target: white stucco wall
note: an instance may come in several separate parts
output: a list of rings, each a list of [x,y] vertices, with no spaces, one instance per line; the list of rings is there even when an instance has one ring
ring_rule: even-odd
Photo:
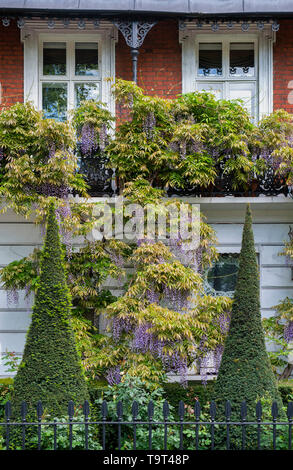
[[[240,252],[243,223],[245,212],[246,202],[250,202],[253,214],[253,225],[256,248],[259,255],[260,273],[261,301],[262,315],[267,317],[274,314],[273,306],[287,296],[293,296],[293,282],[291,274],[291,268],[286,265],[285,257],[277,255],[283,248],[284,240],[288,239],[289,226],[293,224],[293,199],[281,197],[251,198],[188,198],[190,202],[201,204],[201,211],[207,216],[207,220],[216,230],[219,242],[218,248],[221,253]],[[40,230],[32,223],[9,212],[0,216],[0,267],[5,265],[14,260],[19,259],[33,251],[34,247],[41,245],[41,237]],[[7,305],[7,298],[6,293],[0,285],[0,344],[3,352],[7,350],[22,353],[25,342],[26,333],[30,320],[30,308],[21,291],[18,305]],[[121,292],[117,283],[112,286],[112,293],[117,295]],[[0,377],[8,376],[2,364],[0,364]]]

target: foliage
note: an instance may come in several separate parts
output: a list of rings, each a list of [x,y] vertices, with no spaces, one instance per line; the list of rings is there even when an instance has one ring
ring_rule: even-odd
[[[160,242],[156,233],[152,234],[150,239],[145,232],[133,248],[132,255],[129,260],[134,266],[134,272],[125,286],[124,295],[109,305],[104,313],[107,318],[109,335],[105,335],[100,341],[100,365],[110,384],[120,382],[120,372],[126,372],[133,376],[138,376],[143,380],[158,384],[166,380],[166,373],[180,373],[183,381],[188,366],[199,356],[216,347],[224,338],[217,318],[230,309],[231,301],[225,297],[217,299],[204,295],[201,271],[210,264],[216,255],[215,250],[211,246],[215,241],[214,231],[201,219],[200,224],[201,241],[198,247],[185,253],[180,238],[174,239],[174,245]],[[151,201],[162,213],[169,208],[170,202],[161,199],[158,191],[145,182],[136,180],[126,186],[127,199],[131,202],[139,194],[140,204],[145,208]],[[180,202],[173,200],[174,206]],[[200,343],[205,347],[200,349]],[[189,210],[189,205],[185,204]]]
[[[73,110],[72,115],[72,121],[73,125],[76,130],[79,147],[82,155],[93,155],[98,158],[100,152],[103,152],[106,146],[109,142],[109,138],[108,133],[111,128],[111,124],[114,119],[110,112],[105,107],[104,103],[92,100],[82,101],[78,107]]]
[[[255,174],[272,165],[278,170],[290,153],[292,124],[290,116],[282,111],[274,114],[257,126],[251,122],[248,114],[238,102],[218,101],[209,93],[191,93],[172,100],[146,96],[134,83],[118,80],[114,88],[118,105],[126,107],[128,117],[117,126],[115,139],[112,130],[113,118],[101,103],[92,101],[82,102],[72,115],[72,122],[61,123],[46,119],[28,103],[15,105],[0,112],[1,188],[5,210],[9,207],[26,216],[34,215],[37,222],[44,222],[51,198],[54,199],[61,234],[67,249],[66,261],[67,279],[73,302],[73,323],[78,341],[78,346],[88,377],[106,376],[119,368],[156,380],[171,371],[185,370],[195,356],[203,356],[210,350],[221,350],[224,334],[220,319],[227,316],[230,309],[229,299],[214,299],[203,294],[202,274],[217,256],[214,233],[201,216],[200,231],[200,245],[186,263],[180,253],[182,245],[179,239],[173,244],[165,245],[157,239],[140,241],[138,246],[128,246],[116,240],[90,242],[86,239],[95,223],[94,205],[87,201],[85,178],[82,174],[82,160],[92,157],[96,160],[108,158],[110,166],[115,167],[124,185],[124,196],[129,203],[139,201],[145,208],[150,203],[154,204],[163,216],[173,204],[179,208],[180,201],[162,199],[168,186],[184,187],[192,185],[210,186],[214,181],[221,166],[231,177],[234,187],[246,187]],[[40,279],[40,253],[36,250],[31,256],[12,263],[0,271],[6,290],[24,289],[28,293],[38,290]],[[115,299],[103,286],[106,279],[115,278],[122,282],[123,264],[132,262],[135,266],[135,274],[125,279],[124,292],[121,298]],[[121,332],[116,339],[100,335],[90,321],[106,311],[110,328],[120,328]],[[143,330],[154,351],[137,348],[133,348],[133,341]],[[86,243],[78,250],[71,251],[72,238],[81,234]],[[171,330],[176,331],[177,341],[172,341]],[[82,200],[70,197],[77,194],[83,196]],[[125,212],[122,220],[129,221],[129,215]],[[102,345],[105,353],[99,353]]]
[[[42,113],[35,110],[30,103],[17,103],[11,107],[3,109],[0,113],[0,121],[1,175],[0,197],[2,198],[4,212],[10,206],[15,212],[28,217],[33,213],[39,222],[43,221],[47,209],[49,196],[54,197],[56,206],[70,227],[82,224],[85,213],[91,210],[82,203],[79,208],[77,203],[68,199],[69,195],[74,192],[86,197],[86,185],[83,178],[77,173],[78,165],[77,158],[74,152],[75,140],[73,129],[69,122],[62,123],[51,119],[42,119]]]
[[[263,319],[263,325],[267,341],[274,346],[273,350],[269,352],[270,359],[275,373],[279,379],[290,377],[293,367],[288,361],[288,360],[292,354],[292,339],[293,331],[292,333],[293,315],[293,300],[287,297],[281,303],[274,307],[276,310],[276,314],[271,317]]]
[[[39,286],[36,293],[31,323],[28,333],[22,360],[14,381],[13,407],[15,413],[24,399],[27,403],[30,411],[35,407],[38,400],[42,400],[47,412],[56,416],[61,416],[66,412],[68,402],[73,399],[77,404],[83,403],[87,396],[87,391],[79,357],[76,350],[76,346],[70,321],[71,300],[65,277],[63,250],[60,241],[57,222],[53,203],[51,203],[48,215],[46,238],[41,258]]]
[[[249,205],[248,204],[246,213],[239,264],[239,268],[233,305],[229,332],[225,342],[224,351],[215,387],[215,397],[221,408],[226,400],[232,401],[232,410],[239,409],[242,401],[246,399],[249,415],[253,412],[255,402],[258,397],[262,397],[267,393],[271,401],[276,399],[281,406],[281,400],[266,350],[261,322],[259,291],[259,276],[255,251],[252,227],[252,217]]]
[[[261,149],[262,157],[271,163],[279,175],[287,180],[287,184],[291,185],[293,182],[293,164],[293,149],[292,145],[293,141],[293,120],[292,115],[281,109],[269,115],[264,117],[260,123],[256,138],[256,144]]]
[[[46,421],[54,421],[59,424],[57,426],[56,450],[69,450],[70,448],[69,444],[70,440],[68,424],[69,420],[68,416],[63,416],[53,419],[49,416],[45,416],[42,420],[41,449],[44,450],[54,450],[54,427],[51,425],[46,426]],[[83,413],[80,409],[76,409],[72,421],[72,450],[85,450],[85,424],[78,424],[84,421],[85,418]],[[88,441],[88,450],[101,450],[101,446],[97,440],[97,435],[96,437],[94,426],[91,426],[91,419],[89,419],[88,433],[87,437]],[[26,450],[38,450],[38,436],[33,435],[26,444]]]
[[[73,324],[83,365],[89,378],[111,375],[113,370],[120,366],[132,374],[141,374],[142,379],[154,381],[165,380],[165,371],[184,371],[197,355],[201,355],[224,340],[217,318],[230,309],[230,300],[225,298],[214,298],[204,295],[201,273],[217,257],[214,231],[204,222],[203,217],[200,223],[200,243],[195,253],[187,253],[190,266],[183,264],[179,257],[183,255],[181,239],[175,240],[175,251],[169,246],[157,240],[139,240],[139,244],[128,245],[118,240],[87,241],[82,247],[67,254],[66,262],[67,278],[73,302]],[[1,272],[2,280],[6,289],[25,288],[27,292],[35,289],[39,283],[39,254],[36,250],[31,256],[4,267]],[[163,212],[169,209],[170,201],[163,201],[160,193],[146,182],[136,181],[127,185],[126,189],[127,201],[131,202],[140,193],[140,202],[145,205],[151,202]],[[135,271],[125,284],[124,295],[117,300],[102,286],[108,278],[118,278],[121,283],[124,272],[122,266],[126,263],[134,264]],[[102,313],[107,315],[110,329],[115,328],[114,336],[101,335],[89,320]],[[147,352],[138,345],[133,351],[133,337],[143,331],[146,335],[150,334],[157,343]],[[187,309],[191,294],[193,298],[193,307],[187,315]],[[199,351],[198,346],[202,339],[203,350]],[[180,202],[174,199],[171,203],[179,206]],[[193,271],[194,262],[199,272]],[[189,211],[190,206],[185,204]]]
[[[188,93],[173,100],[146,96],[141,88],[119,79],[114,86],[115,98],[119,105],[126,108],[128,119],[119,123],[115,138],[106,149],[111,165],[117,169],[121,182],[127,183],[139,178],[147,180],[152,186],[163,188],[173,187],[180,188],[195,186],[208,187],[213,185],[217,176],[223,171],[230,176],[234,189],[246,189],[256,175],[273,166],[282,178],[287,178],[289,183],[292,178],[292,139],[293,125],[291,116],[284,111],[278,111],[265,118],[257,125],[252,123],[249,115],[240,101],[217,100],[213,94],[205,92]]]
[[[135,400],[138,405],[137,421],[148,421],[148,405],[151,400],[154,405],[153,421],[164,421],[163,416],[164,391],[161,387],[156,388],[148,387],[140,378],[131,376],[126,373],[119,384],[109,387],[104,393],[103,397],[96,401],[100,407],[103,400],[106,400],[108,405],[108,419],[115,421],[117,420],[117,403],[122,400],[123,408],[123,419],[127,421],[132,421],[132,405]],[[133,449],[133,425],[123,425],[121,432],[121,450],[129,450]],[[143,450],[149,448],[148,440],[149,436],[148,425],[137,425],[137,437],[136,446],[137,450]],[[162,450],[164,447],[164,435],[162,425],[152,425],[152,446],[153,450]],[[168,450],[179,448],[179,435],[178,426],[174,427],[168,426],[167,436]],[[107,449],[117,449],[117,429],[108,434]],[[170,406],[170,413],[168,419],[174,422],[174,411],[172,406]]]
[[[83,247],[65,254],[65,263],[68,286],[71,294],[73,307],[72,314],[72,326],[75,332],[79,352],[82,358],[82,363],[88,377],[93,378],[101,372],[97,364],[96,353],[100,336],[97,328],[93,325],[93,321],[107,305],[117,299],[102,285],[108,277],[123,279],[124,269],[116,263],[118,258],[129,255],[130,249],[124,242],[109,240],[86,242]],[[8,291],[25,290],[27,295],[35,292],[39,286],[40,276],[40,261],[41,253],[40,249],[35,249],[32,254],[20,260],[13,262],[1,269],[1,277],[4,287]]]
[[[212,396],[214,387],[214,383],[210,382],[205,385],[199,382],[191,382],[189,381],[186,387],[182,387],[180,383],[169,383],[163,384],[164,391],[166,395],[166,400],[174,407],[175,411],[178,410],[179,401],[183,401],[185,405],[193,409],[196,401],[198,401],[202,407],[207,403],[211,401]]]
[[[274,367],[275,372],[279,379],[287,379],[292,375],[293,367],[293,361],[292,357],[293,351],[293,299],[288,297],[275,306],[276,312],[274,316],[263,320],[264,327],[268,341],[274,346],[273,350],[270,354],[271,361]],[[283,251],[278,255],[286,256],[286,262],[288,266],[292,266],[293,260],[293,234],[291,226],[290,228],[289,234],[290,240],[285,242],[285,246]]]
[[[4,415],[4,413],[5,403],[11,399],[13,391],[13,379],[11,378],[6,378],[4,379],[0,379],[0,419],[3,419]]]
[[[285,381],[279,381],[278,384],[278,388],[283,401],[284,405],[286,405],[290,402],[293,401],[293,380],[289,380]]]

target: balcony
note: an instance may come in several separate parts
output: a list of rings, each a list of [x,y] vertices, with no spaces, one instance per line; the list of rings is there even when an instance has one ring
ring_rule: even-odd
[[[169,188],[166,192],[169,197],[175,196],[206,197],[223,197],[227,196],[244,197],[275,196],[281,195],[288,196],[290,191],[285,179],[275,174],[274,169],[270,168],[264,175],[252,178],[250,183],[247,187],[239,188],[235,190],[232,186],[231,177],[220,170],[214,184],[208,187],[201,187],[197,185],[183,188]],[[119,183],[119,179],[112,170],[106,167],[107,163],[106,158],[83,157],[80,164],[80,172],[84,174],[90,187],[89,194],[93,197],[111,196],[119,194],[121,187]],[[162,186],[158,182],[158,187]]]

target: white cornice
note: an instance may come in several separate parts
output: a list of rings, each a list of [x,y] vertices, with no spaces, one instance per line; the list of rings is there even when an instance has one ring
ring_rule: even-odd
[[[185,21],[179,21],[179,42],[181,43],[185,40],[197,34],[255,34],[262,35],[266,38],[275,41],[276,33],[272,29],[272,22],[265,23],[263,26],[263,29],[259,29],[257,23],[253,22],[244,22],[249,25],[247,31],[243,29],[243,22],[233,22],[231,27],[228,28],[229,22],[218,22],[216,29],[212,28],[213,23],[211,22],[208,24],[204,23],[199,26],[198,20],[193,20],[191,21],[187,20]]]
[[[61,34],[73,33],[73,32],[77,34],[82,33],[96,33],[110,36],[110,38],[116,42],[118,41],[118,31],[116,27],[110,21],[104,20],[99,21],[99,25],[96,25],[92,22],[86,22],[86,26],[83,28],[78,27],[79,19],[71,19],[67,27],[66,28],[61,20],[56,20],[54,23],[54,27],[48,27],[48,21],[40,18],[29,19],[31,20],[26,19],[25,25],[23,29],[21,29],[21,40],[24,41],[33,33],[43,33],[47,32]]]

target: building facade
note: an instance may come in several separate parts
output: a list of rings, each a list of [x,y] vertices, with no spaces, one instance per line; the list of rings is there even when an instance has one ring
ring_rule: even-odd
[[[133,79],[149,94],[172,98],[181,93],[198,90],[209,90],[220,98],[230,99],[241,98],[254,121],[280,107],[293,114],[293,8],[290,1],[266,2],[228,0],[211,2],[211,7],[200,1],[123,1],[125,12],[117,1],[109,1],[107,11],[100,1],[62,1],[60,7],[56,1],[0,1],[0,107],[9,106],[19,101],[29,100],[48,117],[63,119],[84,98],[97,98],[106,103],[109,110],[119,115],[109,88],[116,78]],[[215,192],[198,194],[196,187],[181,196],[199,204],[208,221],[216,230],[219,239],[220,263],[212,269],[231,274],[230,282],[213,282],[213,276],[207,277],[207,290],[215,294],[226,293],[232,296],[234,284],[233,272],[237,273],[237,255],[240,251],[242,227],[246,203],[250,201],[253,213],[255,241],[260,269],[261,301],[262,315],[269,316],[274,314],[274,306],[283,299],[293,295],[293,270],[279,254],[283,247],[293,221],[293,200],[290,188],[277,185],[270,174],[246,194],[235,194],[227,182],[219,181]],[[34,224],[12,213],[0,216],[0,267],[21,258],[41,244],[41,234]],[[21,292],[18,305],[8,305],[5,291],[0,289],[0,340],[2,352],[11,351],[21,354],[30,318],[30,307]],[[118,188],[108,190],[102,185],[92,188],[93,197],[112,196]],[[3,364],[0,368],[0,376],[7,376]],[[111,286],[113,293],[119,293],[119,287]]]

